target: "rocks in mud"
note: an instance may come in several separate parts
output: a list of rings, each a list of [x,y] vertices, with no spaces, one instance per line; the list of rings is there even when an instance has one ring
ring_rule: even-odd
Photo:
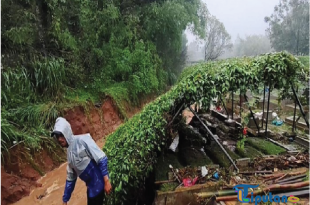
[[[189,145],[201,147],[207,143],[207,139],[200,134],[199,129],[195,128],[191,127],[193,126],[187,125],[189,126],[183,126],[178,129],[178,131],[180,138],[180,145]]]
[[[236,123],[236,121],[234,120],[229,119],[224,121],[226,125],[230,127],[234,127]]]
[[[198,117],[200,117],[205,120],[208,121],[213,124],[218,124],[220,121],[216,118],[208,114],[203,114]]]
[[[183,164],[187,165],[198,166],[212,163],[212,162],[208,157],[204,151],[204,147],[207,146],[207,142],[211,142],[199,132],[199,128],[192,127],[191,125],[187,125],[183,124],[183,126],[179,126],[178,131],[180,137],[179,142],[179,152],[180,160],[181,160]]]
[[[230,128],[227,126],[221,123],[222,124],[218,124],[218,127],[221,131],[225,133],[229,133],[230,132]]]

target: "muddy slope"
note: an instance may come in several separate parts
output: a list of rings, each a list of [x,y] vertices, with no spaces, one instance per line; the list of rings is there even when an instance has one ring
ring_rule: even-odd
[[[25,198],[16,204],[61,204],[61,198],[66,177],[66,162],[59,167],[62,162],[66,160],[66,156],[65,151],[60,148],[56,153],[60,158],[57,160],[52,156],[48,150],[44,149],[39,150],[31,156],[32,160],[29,160],[29,155],[26,155],[26,150],[21,147],[16,146],[11,151],[11,155],[10,160],[6,157],[1,169],[1,204],[4,205],[13,203],[19,200],[23,197]],[[102,147],[105,136],[114,131],[122,122],[119,116],[119,114],[110,98],[103,102],[100,108],[95,107],[95,106],[86,110],[81,106],[68,110],[64,116],[70,123],[74,134],[90,133],[96,142]],[[83,195],[84,197],[86,191],[85,186],[79,179],[78,181],[75,192],[72,197]],[[59,191],[53,195],[54,200],[48,196],[54,191]],[[41,187],[32,192],[31,196],[26,197],[35,187]],[[41,178],[45,173],[49,173],[47,175]],[[76,199],[78,201],[82,200]],[[85,202],[80,204],[85,204]]]

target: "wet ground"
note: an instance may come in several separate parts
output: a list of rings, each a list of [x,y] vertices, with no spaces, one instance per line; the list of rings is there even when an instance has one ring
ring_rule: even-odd
[[[62,204],[62,199],[66,178],[66,169],[67,163],[64,163],[58,168],[48,173],[40,179],[39,178],[38,183],[42,184],[42,187],[37,188],[32,191],[29,196],[23,198],[19,201],[13,204],[16,205],[57,205]],[[87,204],[86,189],[85,183],[79,179],[78,179],[74,190],[71,198],[68,204],[73,205],[83,205]],[[97,140],[97,145],[102,148],[104,144],[103,140]]]

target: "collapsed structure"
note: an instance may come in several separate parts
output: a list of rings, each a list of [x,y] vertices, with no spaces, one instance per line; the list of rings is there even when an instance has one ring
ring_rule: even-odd
[[[305,72],[301,63],[293,56],[285,52],[262,55],[254,58],[246,58],[226,60],[222,61],[196,65],[192,67],[185,69],[180,78],[179,82],[169,91],[145,107],[142,112],[136,115],[108,137],[104,150],[107,154],[110,160],[109,164],[110,176],[112,183],[116,187],[115,192],[109,199],[111,203],[116,204],[129,203],[139,200],[139,194],[141,197],[141,191],[145,190],[145,183],[152,172],[157,162],[157,158],[162,149],[168,148],[173,139],[175,131],[174,121],[182,109],[187,106],[204,128],[207,136],[216,143],[212,148],[219,147],[233,166],[236,172],[239,173],[239,167],[211,130],[207,123],[203,121],[199,115],[189,106],[196,103],[203,110],[208,110],[211,102],[215,98],[224,96],[226,93],[239,91],[242,96],[249,90],[253,92],[258,92],[260,85],[264,86],[268,86],[270,91],[276,88],[281,89],[281,96],[287,94],[289,90],[294,88],[300,80],[306,81],[308,76]],[[264,133],[267,139],[267,127]],[[243,128],[243,122],[238,127]],[[307,120],[303,112],[303,116],[307,123]],[[310,159],[306,159],[308,164]]]

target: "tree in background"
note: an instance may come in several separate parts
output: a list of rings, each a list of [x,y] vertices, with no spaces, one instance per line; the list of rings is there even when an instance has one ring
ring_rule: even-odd
[[[206,32],[206,36],[203,40],[204,48],[205,55],[204,53],[204,60],[207,61],[211,60],[215,60],[220,56],[227,50],[232,48],[231,37],[226,30],[224,24],[218,20],[215,16],[210,15],[207,20],[206,29],[205,34]]]
[[[176,65],[177,70],[180,74],[181,72],[184,68],[186,63],[187,55],[187,41],[188,43],[187,37],[185,33],[186,32],[183,32],[182,37],[182,46],[180,51],[179,60],[177,64]]]
[[[279,4],[274,7],[274,13],[269,17],[265,17],[265,22],[269,23],[269,27],[267,30],[273,48],[278,51],[286,50],[294,54],[299,55],[309,55],[309,4],[308,0],[281,0]]]
[[[154,2],[143,11],[145,19],[141,20],[146,31],[147,37],[149,39],[155,44],[158,54],[161,58],[165,69],[168,75],[168,84],[171,85],[175,82],[177,75],[181,72],[182,68],[180,62],[180,58],[182,55],[182,50],[183,46],[182,43],[184,40],[182,36],[185,29],[189,26],[195,31],[198,36],[203,36],[204,28],[204,16],[199,14],[201,4],[200,0],[192,0],[188,1],[182,0],[172,0],[174,1]]]
[[[244,39],[239,36],[237,38],[233,48],[233,55],[236,56],[252,56],[259,55],[265,53],[271,52],[272,50],[270,42],[268,37],[264,35],[248,35],[250,36],[246,36]]]

